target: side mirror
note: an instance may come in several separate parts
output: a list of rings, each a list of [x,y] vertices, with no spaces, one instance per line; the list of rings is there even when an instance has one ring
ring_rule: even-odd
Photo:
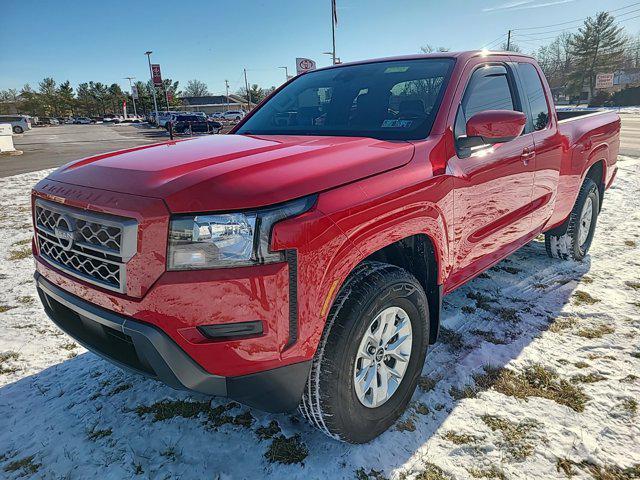
[[[508,142],[520,136],[523,131],[527,121],[525,114],[521,112],[508,110],[487,110],[474,115],[467,121],[466,128],[466,138],[461,139],[465,145],[467,147]]]

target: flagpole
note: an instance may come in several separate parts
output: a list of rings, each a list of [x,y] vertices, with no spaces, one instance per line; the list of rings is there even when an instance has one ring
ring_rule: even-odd
[[[332,36],[332,64],[335,65],[336,63],[336,55],[335,32],[336,9],[335,1],[337,0],[332,0],[331,3],[331,14]]]

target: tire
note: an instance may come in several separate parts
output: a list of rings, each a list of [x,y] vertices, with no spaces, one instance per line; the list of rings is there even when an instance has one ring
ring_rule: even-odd
[[[403,413],[415,390],[424,362],[429,336],[429,318],[427,297],[417,279],[404,269],[388,264],[376,262],[363,262],[350,274],[330,310],[326,326],[313,362],[299,409],[304,417],[314,426],[332,438],[349,443],[367,443],[389,428]],[[387,338],[389,344],[402,344],[404,359],[409,352],[408,362],[401,362],[384,354],[380,347],[371,356],[370,367],[365,367],[365,360],[359,356],[371,336],[365,340],[365,333],[374,334],[383,322],[378,315],[382,312],[391,312],[388,316],[390,329],[403,325],[402,331],[411,330],[411,339],[406,335]],[[397,373],[406,367],[399,383],[394,376],[388,383],[390,394],[377,405],[364,405],[373,401],[373,386],[382,384],[382,373],[393,370]],[[369,372],[372,367],[375,373],[369,377],[372,386],[364,394],[356,392],[356,385],[364,385],[355,379],[357,373]],[[366,382],[368,375],[361,375],[362,381]],[[406,337],[405,343],[399,340]],[[370,344],[369,349],[376,349]]]
[[[16,134],[22,134],[24,131],[22,127],[20,126],[14,126],[13,128],[13,132]]]
[[[545,233],[545,245],[547,253],[550,257],[565,260],[571,260],[581,261],[586,255],[591,245],[593,238],[600,206],[600,199],[598,187],[590,178],[586,178],[581,187],[575,204],[569,217],[565,233],[561,235],[555,235],[551,233]]]

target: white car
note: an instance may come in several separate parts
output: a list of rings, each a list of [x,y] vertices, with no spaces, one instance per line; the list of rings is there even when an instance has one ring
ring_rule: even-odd
[[[227,120],[238,121],[245,117],[245,112],[243,111],[237,110],[239,111],[228,111],[223,113],[221,118]]]
[[[158,127],[167,127],[166,123],[171,121],[174,115],[182,114],[183,112],[174,111],[171,111],[167,112],[160,112],[158,113],[157,124]]]
[[[8,123],[12,125],[13,133],[18,134],[24,133],[26,130],[30,130],[32,127],[31,121],[29,117],[24,115],[0,115],[0,123]]]
[[[76,117],[73,122],[75,124],[91,124],[92,122],[90,118],[86,117]]]

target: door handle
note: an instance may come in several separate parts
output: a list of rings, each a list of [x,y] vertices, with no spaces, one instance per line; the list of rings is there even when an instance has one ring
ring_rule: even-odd
[[[530,147],[525,147],[521,155],[521,159],[524,165],[528,165],[531,160],[534,159],[536,154],[534,149],[528,148]]]

